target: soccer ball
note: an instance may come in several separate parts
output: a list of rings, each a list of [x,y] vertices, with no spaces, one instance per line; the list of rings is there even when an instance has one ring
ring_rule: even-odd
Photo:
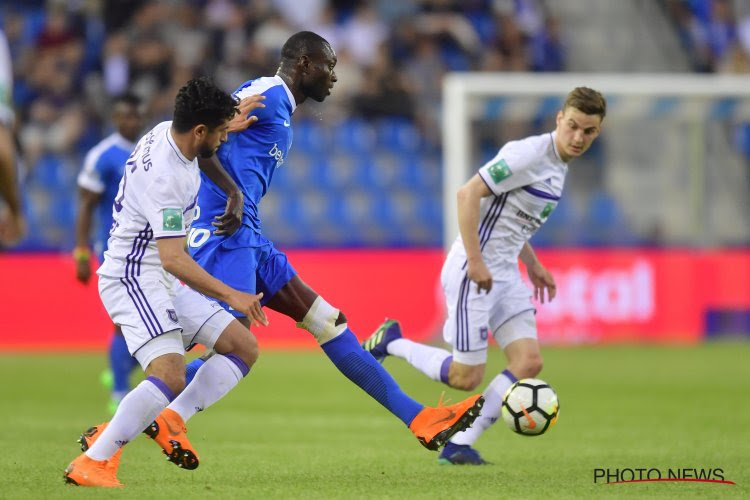
[[[517,433],[529,436],[541,435],[556,423],[559,413],[559,404],[557,394],[546,382],[538,379],[527,378],[519,380],[512,385],[505,394],[502,405],[502,416],[508,426]]]

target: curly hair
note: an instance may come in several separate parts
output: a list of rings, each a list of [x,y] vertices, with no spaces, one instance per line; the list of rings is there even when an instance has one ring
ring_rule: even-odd
[[[221,125],[235,115],[237,103],[236,99],[217,87],[209,80],[205,78],[195,78],[187,82],[178,92],[176,97],[173,118],[173,126],[177,132],[184,133],[201,124],[212,130]]]

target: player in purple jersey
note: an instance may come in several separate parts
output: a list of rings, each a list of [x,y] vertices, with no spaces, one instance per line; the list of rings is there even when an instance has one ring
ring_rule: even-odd
[[[345,314],[327,302],[298,276],[284,253],[280,251],[262,234],[257,205],[269,188],[275,170],[283,166],[292,142],[291,113],[309,98],[321,102],[329,95],[337,80],[334,69],[337,59],[334,50],[327,41],[315,33],[304,31],[291,36],[282,47],[280,64],[275,76],[256,79],[243,84],[234,94],[239,98],[256,92],[266,96],[265,108],[255,111],[259,121],[248,131],[230,135],[211,162],[220,162],[242,191],[244,200],[241,228],[230,236],[212,234],[210,221],[228,205],[225,195],[204,176],[199,195],[199,212],[188,239],[189,249],[196,261],[214,276],[233,287],[248,293],[263,293],[262,304],[289,317],[314,336],[325,353],[342,373],[404,422],[427,449],[438,449],[452,434],[469,427],[481,408],[483,400],[478,394],[452,406],[433,408],[425,407],[405,394],[391,377],[370,354],[361,348],[357,339],[348,326]],[[222,304],[246,326],[250,323],[244,314]]]

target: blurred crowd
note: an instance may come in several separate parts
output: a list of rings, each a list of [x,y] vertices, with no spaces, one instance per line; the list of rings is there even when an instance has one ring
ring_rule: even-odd
[[[719,72],[746,73],[750,72],[750,3],[746,0],[666,0],[666,6],[679,35],[682,44],[690,58],[693,68],[700,72]]]
[[[13,101],[28,225],[33,228],[20,249],[71,249],[76,205],[76,177],[87,151],[112,131],[109,119],[111,98],[129,90],[145,102],[148,126],[170,117],[176,90],[192,76],[208,75],[228,91],[247,80],[275,73],[281,46],[290,35],[301,30],[313,30],[328,39],[336,51],[338,81],[331,97],[324,104],[308,103],[295,113],[295,137],[289,164],[293,172],[280,171],[264,204],[270,214],[264,217],[272,237],[282,246],[438,246],[442,244],[442,173],[440,137],[442,76],[449,71],[521,71],[554,72],[566,70],[565,36],[551,0],[28,0],[0,3],[0,27],[6,37],[13,64]],[[746,0],[661,0],[696,71],[750,71],[750,3]],[[556,239],[551,244],[628,244],[628,239],[604,236],[594,241]],[[569,219],[559,216],[550,220],[570,239]],[[498,144],[494,133],[487,143],[492,151]],[[606,194],[607,207],[617,203]]]
[[[385,120],[385,137],[372,140],[375,148],[395,133],[406,146],[394,154],[396,163],[414,156],[415,147],[430,154],[424,165],[409,164],[406,169],[430,171],[404,175],[431,179],[429,185],[416,185],[392,196],[398,206],[384,209],[390,214],[415,213],[414,203],[429,203],[423,212],[429,215],[418,231],[384,239],[374,235],[390,232],[384,226],[360,240],[334,238],[329,243],[350,245],[371,244],[441,244],[441,230],[439,150],[441,82],[444,72],[458,70],[517,71],[563,71],[566,60],[556,18],[549,14],[545,0],[240,0],[29,0],[5,4],[0,11],[0,25],[5,33],[13,60],[16,127],[26,178],[27,211],[32,224],[39,220],[46,232],[26,245],[30,248],[68,248],[75,207],[75,177],[86,151],[112,130],[108,120],[110,98],[127,90],[139,95],[146,104],[150,124],[169,118],[177,89],[192,76],[209,75],[221,86],[230,91],[246,80],[275,73],[281,45],[292,34],[303,29],[317,32],[330,41],[338,56],[336,89],[324,105],[304,105],[294,117],[297,125],[312,122],[314,127],[297,127],[294,144],[309,144],[314,151],[317,137],[339,127],[356,145],[376,134],[374,124]],[[364,213],[370,205],[382,206],[377,200],[389,198],[382,193],[364,193],[352,202]],[[325,242],[282,238],[281,244],[317,245]],[[388,155],[387,148],[368,149],[368,155]],[[368,170],[360,153],[354,169]],[[383,191],[395,186],[382,184]],[[428,186],[431,193],[418,192]],[[349,123],[366,125],[352,128]]]
[[[14,63],[15,82],[14,95],[20,125],[19,134],[25,161],[30,170],[44,154],[82,154],[102,136],[102,127],[106,126],[108,98],[130,89],[146,101],[153,121],[169,117],[176,89],[193,75],[210,74],[220,86],[232,90],[245,80],[275,73],[280,47],[292,33],[306,28],[328,39],[337,52],[339,82],[330,105],[315,111],[333,120],[348,114],[370,118],[388,114],[417,121],[426,135],[433,138],[438,134],[441,74],[449,70],[515,70],[558,71],[564,68],[564,56],[555,19],[546,13],[542,0],[424,0],[420,1],[294,0],[190,0],[67,0],[36,2],[32,0],[4,6],[2,22]]]

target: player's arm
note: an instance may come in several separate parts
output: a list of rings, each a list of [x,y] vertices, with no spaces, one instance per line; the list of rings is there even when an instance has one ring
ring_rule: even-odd
[[[163,268],[195,290],[199,292],[227,303],[234,309],[243,313],[256,325],[267,325],[268,322],[260,304],[263,294],[249,294],[234,289],[212,276],[197,264],[184,250],[186,240],[185,236],[160,238],[156,240],[157,247]]]
[[[101,198],[101,194],[84,188],[79,188],[79,209],[76,220],[76,242],[73,256],[76,263],[76,278],[83,283],[88,283],[91,275],[89,241],[93,213],[97,204]]]
[[[225,193],[227,197],[227,203],[223,214],[215,217],[212,225],[216,227],[214,234],[219,235],[231,235],[241,226],[243,214],[244,198],[242,192],[223,167],[215,154],[208,158],[200,158],[198,163],[201,171]]]
[[[470,280],[477,283],[478,292],[483,289],[489,292],[492,287],[492,276],[482,257],[478,231],[480,215],[480,200],[493,194],[483,179],[477,173],[463,186],[459,190],[457,194],[458,222],[460,232],[467,256],[467,275]]]
[[[524,245],[520,253],[519,257],[526,267],[529,278],[534,287],[534,298],[538,300],[543,304],[545,303],[545,289],[547,292],[547,296],[549,301],[553,300],[556,295],[556,286],[555,281],[551,273],[542,265],[528,241]]]
[[[24,224],[19,191],[17,183],[15,167],[15,148],[10,128],[0,123],[0,199],[4,199],[8,208],[8,219],[0,219],[0,243],[11,245],[19,241],[24,234]]]

